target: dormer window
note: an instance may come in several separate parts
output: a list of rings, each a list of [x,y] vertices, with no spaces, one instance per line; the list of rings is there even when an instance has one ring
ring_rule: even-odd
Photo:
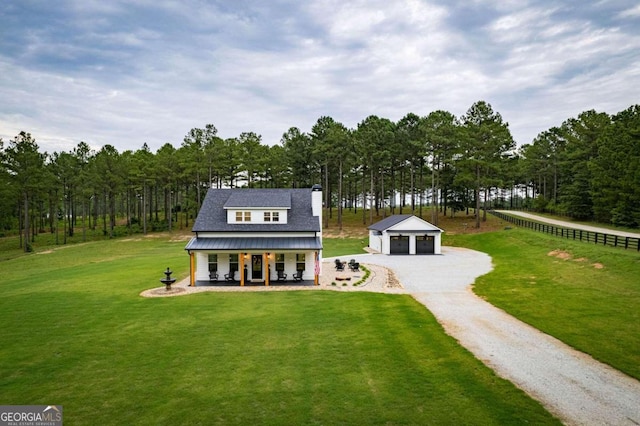
[[[236,222],[251,222],[251,212],[249,211],[237,211],[235,212],[236,218]]]
[[[280,217],[278,212],[265,211],[264,214],[264,222],[279,222]]]

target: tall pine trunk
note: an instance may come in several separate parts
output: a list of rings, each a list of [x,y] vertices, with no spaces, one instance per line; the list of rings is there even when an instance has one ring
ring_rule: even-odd
[[[23,246],[24,252],[30,252],[29,237],[30,224],[29,219],[29,204],[28,195],[26,191],[23,194],[23,199],[24,205],[23,203],[24,217],[24,235]]]
[[[479,196],[480,192],[480,167],[478,163],[476,166],[476,184],[474,189],[475,203],[475,226],[478,230],[480,227],[480,200]]]

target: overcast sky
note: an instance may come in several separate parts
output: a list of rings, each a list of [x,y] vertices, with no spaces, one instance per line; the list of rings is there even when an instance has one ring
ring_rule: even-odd
[[[23,130],[33,134],[42,151],[68,151],[84,140],[96,149],[108,143],[120,150],[137,150],[146,142],[154,152],[167,141],[177,147],[191,128],[214,124],[224,139],[250,131],[262,135],[263,144],[276,144],[291,126],[307,132],[323,114],[352,128],[371,114],[397,121],[410,112],[423,116],[441,108],[461,117],[475,101],[486,100],[508,123],[517,144],[530,143],[538,133],[590,109],[614,114],[640,102],[640,3],[636,0],[364,0],[227,0],[4,0],[0,6],[0,136],[7,142]]]

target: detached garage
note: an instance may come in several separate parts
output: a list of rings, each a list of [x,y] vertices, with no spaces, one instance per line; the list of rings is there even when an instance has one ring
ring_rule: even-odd
[[[441,254],[441,235],[443,230],[428,222],[414,215],[393,215],[368,227],[369,231],[369,247],[381,253],[394,255],[401,254],[421,255],[422,254]]]

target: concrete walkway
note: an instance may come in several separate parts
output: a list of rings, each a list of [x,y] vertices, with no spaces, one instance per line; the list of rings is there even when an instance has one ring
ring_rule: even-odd
[[[538,400],[552,413],[568,425],[640,425],[640,382],[605,365],[507,314],[475,295],[470,288],[476,278],[492,270],[491,260],[488,255],[467,249],[443,247],[443,256],[406,256],[360,255],[354,257],[362,263],[382,265],[393,270],[404,289],[433,313],[446,331],[500,376],[509,380]]]
[[[612,235],[616,235],[624,237],[640,238],[640,233],[629,232],[580,224],[581,223],[558,220],[547,218],[543,216],[520,211],[510,210],[495,210],[498,212],[509,215],[516,216],[536,221],[573,229],[579,229],[592,232],[605,233]]]

